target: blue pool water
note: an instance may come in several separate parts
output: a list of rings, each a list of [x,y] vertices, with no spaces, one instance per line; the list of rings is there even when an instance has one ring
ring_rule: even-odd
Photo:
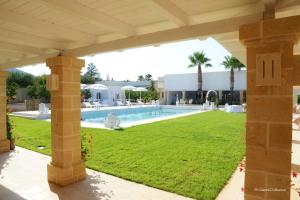
[[[108,113],[112,113],[117,116],[120,119],[121,123],[127,123],[134,122],[142,120],[151,119],[169,116],[198,111],[196,109],[186,108],[164,108],[160,106],[156,106],[154,107],[143,107],[137,108],[115,109],[104,110],[94,111],[90,111],[82,112],[81,115],[82,120],[86,122],[97,123],[104,123],[104,121]]]

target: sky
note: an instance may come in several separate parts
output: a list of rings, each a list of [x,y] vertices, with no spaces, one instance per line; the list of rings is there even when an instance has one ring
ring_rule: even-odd
[[[159,77],[163,76],[166,74],[191,73],[197,72],[197,68],[186,68],[190,63],[188,57],[196,51],[204,51],[207,57],[211,59],[210,63],[214,66],[210,68],[203,68],[203,71],[221,71],[225,70],[221,63],[226,55],[230,55],[230,53],[212,38],[208,38],[205,40],[192,40],[166,44],[163,44],[159,46],[153,46],[131,49],[125,50],[121,52],[118,51],[98,54],[84,57],[86,67],[81,71],[84,73],[88,64],[92,62],[96,65],[102,79],[112,78],[115,80],[128,80],[135,81],[139,75],[151,74],[155,80]],[[24,67],[19,69],[32,74],[36,75],[49,74],[50,72],[49,68],[44,64],[39,64],[37,65]]]

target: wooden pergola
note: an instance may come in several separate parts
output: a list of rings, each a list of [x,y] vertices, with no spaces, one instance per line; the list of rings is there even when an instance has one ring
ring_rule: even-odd
[[[0,71],[0,152],[7,151],[9,143],[6,139],[6,81],[5,73],[6,69],[45,62],[51,68],[51,75],[48,79],[48,86],[51,92],[52,114],[52,160],[48,167],[48,180],[63,186],[81,180],[85,178],[85,167],[80,154],[80,71],[85,61],[77,58],[98,53],[198,38],[213,37],[235,56],[247,65],[247,101],[248,107],[247,118],[246,157],[247,163],[245,185],[245,199],[289,199],[290,195],[291,145],[292,86],[300,84],[298,76],[300,65],[298,39],[300,28],[300,0],[225,0],[219,1],[203,0],[43,0],[0,0]],[[257,187],[266,188],[273,186],[287,189],[279,193],[261,192],[255,191]]]

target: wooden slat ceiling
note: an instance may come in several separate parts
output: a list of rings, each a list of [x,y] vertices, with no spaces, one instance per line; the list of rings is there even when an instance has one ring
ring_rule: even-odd
[[[91,0],[0,0],[0,68],[5,69],[44,62],[47,57],[55,56],[60,53],[81,56],[103,52],[176,41],[195,38],[201,38],[209,36],[213,36],[233,54],[243,61],[245,60],[245,50],[238,40],[238,25],[256,21],[260,19],[264,10],[264,3],[271,0],[219,0],[221,1],[208,0]],[[273,0],[275,3],[276,13],[278,17],[300,14],[299,0]]]

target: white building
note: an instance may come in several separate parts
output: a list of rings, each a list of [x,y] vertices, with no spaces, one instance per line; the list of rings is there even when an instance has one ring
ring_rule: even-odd
[[[113,81],[100,81],[96,83],[98,83],[107,86],[107,90],[102,90],[90,89],[92,96],[93,97],[91,97],[93,101],[97,101],[100,100],[103,104],[110,105],[110,106],[115,105],[116,99],[120,99],[124,102],[126,97],[125,96],[125,91],[121,89],[125,86],[144,87],[146,88],[150,86],[150,81],[115,81],[111,80]]]
[[[195,100],[198,87],[197,73],[190,73],[186,74],[168,74],[163,77],[158,78],[157,88],[160,93],[160,102],[166,104],[175,104],[177,97],[180,99],[190,100],[191,99]],[[218,72],[203,72],[203,90],[205,95],[207,91],[212,90],[216,91],[218,96],[219,102],[223,102],[227,100],[227,96],[230,90],[230,71],[222,71]],[[239,98],[239,103],[243,102],[245,101],[246,81],[246,73],[245,69],[240,71],[234,71],[234,78],[235,79],[234,86],[234,90],[236,94]]]

